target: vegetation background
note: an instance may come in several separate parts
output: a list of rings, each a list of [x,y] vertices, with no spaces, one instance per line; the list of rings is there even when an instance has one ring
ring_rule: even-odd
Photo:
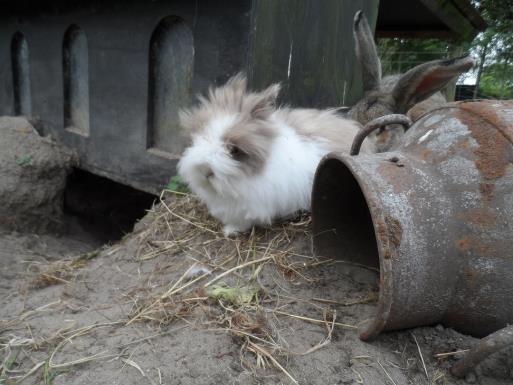
[[[457,82],[462,84],[466,79],[468,84],[476,84],[473,94],[473,98],[513,99],[513,0],[472,0],[473,4],[478,10],[488,25],[487,29],[476,36],[472,42],[463,43],[463,51],[471,54],[478,62],[473,72],[463,74]],[[378,49],[382,64],[384,75],[401,73],[423,62],[454,56],[454,42],[435,39],[418,39],[389,38],[378,40]]]

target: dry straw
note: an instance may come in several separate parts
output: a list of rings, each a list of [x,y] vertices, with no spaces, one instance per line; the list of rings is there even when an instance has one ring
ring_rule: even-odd
[[[0,372],[6,378],[14,378],[18,383],[42,369],[44,379],[59,370],[77,366],[94,361],[117,359],[141,372],[139,365],[123,352],[107,350],[80,358],[57,363],[56,356],[62,354],[62,348],[76,339],[103,327],[120,328],[145,323],[157,326],[161,331],[147,339],[167,333],[169,323],[179,320],[190,327],[201,327],[229,332],[240,344],[240,360],[243,366],[250,370],[270,365],[280,371],[293,382],[298,383],[285,364],[289,356],[309,354],[328,345],[336,328],[355,330],[356,326],[343,323],[329,307],[333,305],[349,306],[374,301],[376,296],[371,295],[356,301],[340,303],[332,300],[319,298],[305,299],[321,311],[316,314],[295,314],[286,304],[306,300],[289,297],[287,302],[263,284],[261,274],[264,269],[271,269],[281,275],[284,280],[312,282],[309,271],[319,266],[333,264],[333,260],[312,257],[308,251],[310,217],[306,215],[299,216],[295,220],[267,228],[255,229],[250,233],[231,238],[224,237],[218,222],[212,219],[203,205],[192,195],[168,191],[163,191],[160,201],[123,242],[132,242],[137,245],[136,259],[142,264],[146,262],[158,267],[157,258],[166,265],[166,271],[176,277],[169,285],[140,289],[135,295],[126,294],[133,304],[127,319],[116,320],[105,324],[95,324],[75,329],[63,328],[52,337],[11,340],[0,337],[0,346],[7,354]],[[284,318],[316,324],[325,329],[326,335],[316,345],[304,352],[290,352],[275,323]],[[96,254],[79,258],[55,262],[47,266],[38,266],[30,277],[32,290],[50,285],[73,282],[79,272]],[[37,362],[28,370],[9,377],[9,369],[6,365],[15,349],[39,349],[44,345],[53,348],[44,362]],[[0,333],[18,327],[31,317],[63,304],[53,303],[7,320],[0,320]],[[123,246],[119,245],[99,255],[108,259]]]
[[[264,229],[254,229],[251,233],[231,238],[224,236],[218,222],[212,219],[203,205],[192,195],[164,191],[160,198],[160,206],[155,208],[151,216],[151,224],[145,227],[136,235],[141,242],[138,257],[142,262],[161,256],[172,257],[176,255],[185,256],[189,263],[176,281],[159,294],[136,300],[127,324],[149,321],[162,325],[178,318],[183,320],[197,308],[205,309],[214,306],[220,311],[209,323],[216,328],[221,328],[241,339],[241,361],[245,367],[251,367],[246,354],[253,354],[256,367],[270,365],[283,372],[291,381],[296,382],[292,374],[279,361],[291,355],[312,353],[330,343],[333,330],[335,327],[356,330],[356,326],[336,321],[333,313],[329,311],[329,300],[312,299],[328,305],[322,319],[264,306],[279,303],[280,299],[274,297],[260,282],[259,275],[265,265],[279,272],[284,279],[311,281],[307,270],[335,261],[323,258],[315,258],[305,251],[310,240],[310,217],[306,215],[300,216],[294,220]],[[291,353],[269,320],[278,317],[293,318],[302,321],[326,326],[326,338],[304,353]],[[373,295],[344,305],[348,306],[359,303],[366,303],[376,299]]]

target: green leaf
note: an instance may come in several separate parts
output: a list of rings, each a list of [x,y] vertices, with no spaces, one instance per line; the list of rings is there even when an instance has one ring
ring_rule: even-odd
[[[253,300],[258,302],[258,289],[254,287],[245,286],[239,287],[231,287],[224,283],[218,285],[214,285],[211,289],[207,291],[207,295],[212,298],[216,299],[220,299],[230,303],[237,306],[246,305],[250,304]]]
[[[55,379],[60,373],[59,371],[55,371],[50,369],[49,362],[47,359],[43,367],[43,381],[44,385],[52,385]]]
[[[187,185],[180,176],[176,175],[171,178],[170,181],[166,187],[166,189],[172,191],[182,193],[190,193],[190,191]]]

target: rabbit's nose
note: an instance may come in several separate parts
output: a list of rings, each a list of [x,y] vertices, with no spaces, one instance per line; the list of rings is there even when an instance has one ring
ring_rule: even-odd
[[[207,179],[208,179],[213,176],[214,176],[214,173],[211,167],[207,164],[202,164],[198,166],[198,168],[201,174]]]

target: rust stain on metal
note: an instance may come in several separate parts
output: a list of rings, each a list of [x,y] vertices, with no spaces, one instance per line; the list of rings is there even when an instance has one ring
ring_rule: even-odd
[[[409,185],[411,183],[412,177],[411,173],[408,172],[402,163],[398,168],[397,166],[397,162],[386,161],[381,164],[378,169],[379,173],[385,176],[390,180],[393,181],[392,185],[395,193],[399,193],[403,191],[404,187]]]
[[[456,245],[459,250],[464,251],[472,251],[478,254],[483,256],[487,256],[495,254],[495,251],[493,247],[484,243],[479,240],[470,237],[466,237],[460,239],[456,241]]]
[[[443,157],[446,159],[452,157],[461,152],[467,150],[470,146],[470,139],[467,137],[457,140],[454,144],[445,155],[447,156]]]
[[[389,216],[385,217],[385,219],[387,226],[388,238],[396,248],[400,246],[402,238],[402,234],[403,232],[401,224],[396,218]]]
[[[380,221],[377,224],[377,236],[380,242],[383,247],[383,257],[387,259],[391,258],[392,252],[390,249],[391,244],[396,248],[400,246],[403,232],[401,224],[396,218],[390,216],[386,216],[384,222]]]
[[[502,111],[509,109],[513,109],[513,100],[506,100],[502,101],[487,101],[460,103],[459,106],[461,109],[478,115],[495,127],[513,144],[513,121],[506,119]]]
[[[469,148],[470,144],[470,141],[468,137],[467,137],[465,138],[464,138],[457,143],[455,147],[461,149],[461,150],[465,150]]]
[[[478,148],[474,152],[476,156],[475,165],[486,180],[495,180],[501,177],[505,174],[507,166],[513,164],[513,155],[512,151],[513,125],[498,117],[493,108],[487,103],[464,103],[459,106],[461,109],[454,114],[461,122],[465,124],[478,144]]]
[[[495,185],[492,183],[480,183],[479,185],[479,189],[481,194],[487,201],[491,201],[492,200],[494,196],[493,192]]]
[[[470,140],[467,136],[458,141],[445,152],[434,152],[430,149],[426,148],[422,143],[417,145],[418,155],[419,159],[426,162],[439,162],[446,159],[452,158],[456,154],[466,150],[470,147]]]
[[[497,132],[491,135],[479,131],[479,129],[473,130],[473,137],[477,140],[480,146],[475,152],[478,158],[475,163],[477,167],[481,172],[486,180],[494,180],[502,177],[505,173],[508,165],[513,163],[513,158],[511,155],[510,144],[502,135]]]
[[[421,152],[420,157],[421,159],[425,161],[429,160],[432,156],[432,151],[428,149],[425,149]]]
[[[495,224],[497,217],[494,212],[490,212],[488,208],[478,208],[470,210],[465,212],[458,214],[458,218],[463,221],[471,223],[483,227],[487,227]]]
[[[467,250],[470,248],[471,242],[472,241],[467,238],[464,238],[457,240],[456,246],[457,244],[458,249],[463,250]]]
[[[389,245],[388,240],[388,235],[387,228],[386,224],[381,221],[377,223],[377,235],[381,244],[384,246],[383,251],[383,257],[388,260],[391,256],[391,252],[388,246]]]

